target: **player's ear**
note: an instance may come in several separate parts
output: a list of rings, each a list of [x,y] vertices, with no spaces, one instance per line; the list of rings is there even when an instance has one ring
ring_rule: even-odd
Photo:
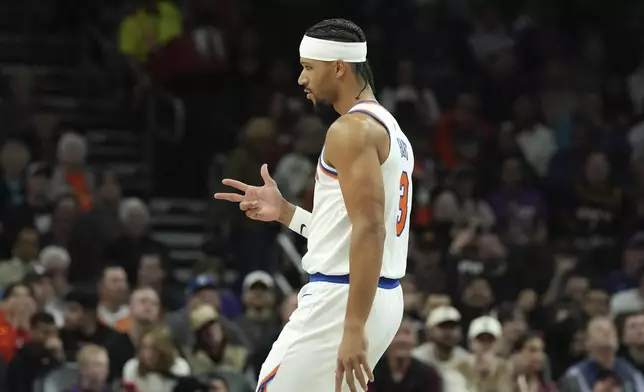
[[[348,69],[349,65],[349,64],[343,61],[336,61],[335,64],[335,69],[336,77],[339,78],[349,71]]]

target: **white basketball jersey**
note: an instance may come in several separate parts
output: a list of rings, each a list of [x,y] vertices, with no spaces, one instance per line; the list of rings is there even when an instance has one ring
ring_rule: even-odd
[[[388,157],[381,166],[385,196],[385,219],[386,235],[383,254],[381,277],[397,279],[405,276],[409,238],[409,224],[412,202],[412,173],[414,166],[414,158],[412,149],[408,139],[403,133],[394,117],[383,107],[374,100],[356,102],[347,115],[356,112],[367,114],[383,125],[390,137],[390,148]],[[325,162],[323,148],[317,168],[312,216],[308,233],[308,251],[303,258],[303,269],[310,274],[319,273],[327,275],[349,275],[349,262],[350,242],[352,226],[346,208],[335,170]]]

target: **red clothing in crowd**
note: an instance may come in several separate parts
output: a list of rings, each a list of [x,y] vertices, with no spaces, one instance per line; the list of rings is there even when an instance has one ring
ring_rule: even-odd
[[[0,355],[5,362],[5,363],[9,363],[17,351],[19,349],[30,339],[29,331],[19,330],[13,327],[5,318],[3,312],[0,312]]]

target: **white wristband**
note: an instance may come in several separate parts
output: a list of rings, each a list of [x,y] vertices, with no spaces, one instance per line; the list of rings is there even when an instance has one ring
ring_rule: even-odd
[[[299,207],[295,207],[295,211],[292,219],[289,225],[290,229],[295,232],[308,239],[308,228],[310,224],[311,217],[311,213]]]

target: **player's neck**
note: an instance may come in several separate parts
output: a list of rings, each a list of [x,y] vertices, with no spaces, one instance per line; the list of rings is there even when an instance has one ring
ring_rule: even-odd
[[[353,91],[344,92],[340,94],[340,98],[333,104],[334,109],[338,114],[343,115],[347,113],[355,103],[360,101],[367,100],[375,100],[375,97],[371,87],[367,86],[356,98],[355,89],[348,89]]]

